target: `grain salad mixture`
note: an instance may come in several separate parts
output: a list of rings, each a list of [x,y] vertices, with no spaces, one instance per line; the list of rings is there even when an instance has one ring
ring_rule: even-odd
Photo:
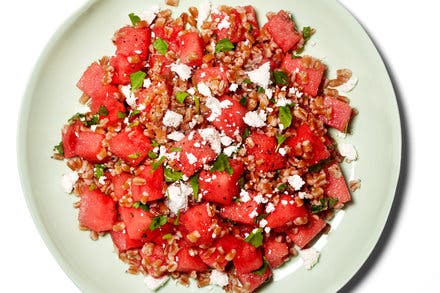
[[[62,182],[66,192],[75,194],[80,200],[73,206],[79,209],[79,229],[90,231],[92,240],[109,233],[121,260],[128,263],[128,273],[145,275],[145,281],[149,288],[157,289],[171,277],[187,285],[192,277],[200,288],[214,283],[229,292],[253,292],[272,277],[272,271],[299,254],[308,269],[318,262],[319,252],[311,247],[318,236],[329,231],[328,221],[351,200],[349,188],[356,189],[361,185],[359,179],[346,183],[340,168],[342,160],[355,161],[358,153],[351,144],[336,145],[327,130],[334,128],[344,135],[355,112],[341,92],[349,92],[356,84],[357,80],[348,69],[338,70],[336,79],[328,79],[325,65],[318,59],[304,53],[304,47],[316,30],[310,27],[298,28],[289,11],[267,12],[267,22],[260,27],[253,6],[211,8],[207,1],[198,9],[194,7],[176,17],[172,16],[171,10],[154,7],[141,14],[130,13],[128,18],[131,23],[117,30],[112,39],[116,49],[114,55],[92,63],[84,72],[77,85],[83,93],[79,101],[88,107],[88,112],[74,114],[62,128],[62,142],[54,148],[54,158],[65,161],[71,171],[63,176]]]

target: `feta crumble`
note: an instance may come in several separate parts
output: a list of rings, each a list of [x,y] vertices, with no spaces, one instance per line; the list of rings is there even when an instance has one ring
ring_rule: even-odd
[[[182,182],[179,181],[172,184],[168,187],[166,192],[167,196],[167,200],[165,202],[168,208],[169,208],[173,215],[175,215],[181,210],[187,208],[188,204],[188,196],[193,193],[192,187]]]
[[[209,87],[204,83],[198,83],[197,86],[197,88],[200,94],[202,94],[204,96],[208,97],[212,97],[211,91]]]
[[[75,171],[70,171],[72,172],[67,173],[62,176],[61,183],[62,186],[64,191],[67,193],[71,193],[73,189],[75,184],[79,178],[79,176],[77,172]]]
[[[120,89],[122,93],[126,98],[126,101],[129,106],[133,108],[136,108],[136,99],[137,99],[131,91],[131,86],[129,85],[124,85],[126,86],[122,86]]]
[[[265,219],[261,219],[263,220],[260,220],[259,225],[262,229],[263,228],[268,224],[268,221]]]
[[[290,176],[287,178],[288,182],[294,189],[296,191],[300,190],[301,188],[305,183],[303,179],[298,175],[292,175],[294,176]]]
[[[231,146],[229,146],[223,149],[223,152],[229,157],[238,150],[238,147],[233,145]]]
[[[274,211],[275,209],[275,208],[274,204],[270,202],[270,203],[267,204],[265,210],[265,212],[269,214],[270,213]]]
[[[254,70],[246,72],[250,80],[260,86],[266,89],[268,87],[270,80],[270,62],[267,62],[263,64],[258,68]]]
[[[355,88],[358,83],[358,79],[357,77],[352,75],[348,81],[341,85],[337,87],[338,90],[343,92],[346,93],[350,92],[351,91]]]
[[[222,287],[228,285],[229,281],[228,275],[224,272],[217,270],[212,270],[210,277],[210,284],[212,285],[216,285]]]
[[[316,248],[310,247],[312,248],[304,249],[300,250],[299,253],[300,256],[303,261],[303,264],[306,269],[309,270],[311,269],[318,263],[320,255],[320,252],[315,249]]]
[[[353,161],[357,159],[357,152],[353,145],[348,143],[340,143],[342,144],[338,144],[338,149],[340,154],[348,160],[351,161]]]
[[[235,92],[238,88],[238,84],[234,83],[231,83],[229,89],[231,92]]]
[[[218,25],[217,28],[220,30],[229,28],[231,24],[229,21],[229,16],[225,16]]]
[[[186,158],[187,156],[188,162],[189,164],[193,164],[197,162],[197,157],[196,157],[191,153],[186,153]]]
[[[167,126],[168,127],[177,127],[181,124],[183,120],[183,116],[180,114],[170,110],[167,110],[167,111],[164,116],[163,121],[163,125]]]
[[[286,154],[286,149],[284,148],[279,148],[278,151],[282,156],[285,156]]]
[[[150,78],[148,78],[144,80],[143,85],[144,88],[148,88],[150,87],[152,83]]]
[[[182,132],[174,131],[172,132],[171,133],[167,135],[167,138],[174,141],[178,141],[182,140],[185,136]]]
[[[185,64],[178,64],[174,63],[170,65],[170,67],[171,71],[175,72],[181,79],[186,81],[187,80],[191,77],[192,70],[191,67]]]
[[[217,98],[211,96],[209,88],[208,87],[209,93],[208,97],[206,100],[206,107],[208,107],[211,111],[211,115],[206,119],[211,122],[213,121],[221,115],[222,111],[222,109],[225,109],[231,106],[232,106],[232,102],[228,100],[224,100],[220,102]],[[204,95],[206,94],[201,93]]]
[[[198,11],[198,21],[197,23],[200,28],[201,26],[206,19],[207,19],[211,12],[211,2],[209,1],[203,1],[200,5]]]
[[[147,10],[139,14],[139,16],[141,19],[146,21],[148,25],[151,25],[154,20],[159,12],[160,11],[160,7],[157,5],[153,5]]]
[[[169,280],[169,276],[164,276],[157,278],[155,278],[150,275],[146,275],[144,279],[144,282],[148,288],[149,289],[153,291],[155,291],[161,287]]]
[[[208,128],[201,129],[197,132],[202,136],[203,140],[209,143],[211,148],[216,154],[220,154],[221,150],[221,138],[220,134],[216,129],[212,127],[208,127]]]
[[[249,201],[251,200],[249,199],[251,199],[247,190],[241,189],[240,194],[240,201],[245,203]]]
[[[252,127],[256,127],[257,128],[265,126],[266,124],[265,122],[267,117],[266,113],[262,110],[258,111],[251,111],[247,112],[243,118],[244,122],[248,125]]]
[[[281,107],[292,104],[292,101],[288,99],[284,98],[279,98],[278,100],[277,98],[276,105],[277,107]]]

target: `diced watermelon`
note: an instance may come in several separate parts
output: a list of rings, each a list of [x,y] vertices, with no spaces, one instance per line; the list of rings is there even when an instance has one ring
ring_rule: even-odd
[[[109,148],[111,152],[119,157],[132,166],[135,166],[141,163],[148,153],[152,148],[149,138],[144,135],[142,129],[139,127],[134,127],[132,128],[127,128],[109,140]]]
[[[110,65],[114,67],[114,72],[112,78],[112,83],[119,85],[126,85],[130,83],[130,74],[131,74],[140,70],[145,66],[145,62],[141,61],[132,63],[129,62],[127,56],[119,54],[110,58]]]
[[[114,38],[114,42],[116,46],[116,55],[123,55],[129,57],[138,56],[140,61],[146,61],[149,53],[150,37],[150,29],[147,27],[139,27],[125,26],[118,30],[115,34]]]
[[[90,190],[88,186],[84,186],[82,190],[81,197],[79,212],[78,217],[79,223],[93,231],[100,232],[112,230],[114,224],[116,220],[116,210],[115,203],[112,198],[106,195],[97,189]]]
[[[166,223],[166,224],[157,228],[152,231],[149,229],[146,234],[146,237],[142,238],[142,241],[145,241],[157,244],[162,244],[166,241],[163,239],[164,235],[169,234],[174,234],[174,225],[170,223]]]
[[[265,273],[260,275],[252,272],[248,273],[237,272],[237,276],[241,283],[247,291],[248,292],[253,292],[272,277],[272,272],[269,266],[267,266]]]
[[[99,162],[103,160],[98,158],[98,155],[103,148],[102,143],[106,135],[100,133],[96,133],[91,131],[78,131],[77,133],[78,135],[76,139],[75,152],[77,155],[85,159],[90,162]]]
[[[262,205],[251,199],[246,202],[234,202],[227,206],[222,207],[220,211],[220,216],[226,219],[232,220],[232,221],[251,225],[255,225],[255,218],[261,213],[262,209]]]
[[[348,125],[350,121],[352,113],[352,109],[349,104],[338,99],[333,97],[326,96],[324,99],[324,106],[331,108],[331,113],[330,118],[323,116],[319,116],[326,124],[343,132],[347,132]]]
[[[236,136],[241,134],[245,129],[246,125],[243,118],[247,112],[246,108],[240,104],[240,102],[233,98],[229,96],[224,96],[218,100],[222,101],[230,101],[232,105],[222,109],[220,116],[216,117],[212,122],[212,123],[219,131],[223,132],[228,136],[232,138]]]
[[[208,266],[204,263],[198,255],[194,254],[198,251],[188,247],[184,247],[180,249],[176,255],[175,259],[177,263],[177,267],[176,271],[180,272],[189,273],[193,271],[199,272],[203,272],[207,270]]]
[[[225,22],[229,23],[228,27],[224,26],[220,26],[220,30],[218,27],[215,29],[215,33],[217,36],[218,40],[225,39],[225,38],[229,40],[233,43],[236,43],[245,40],[245,36],[246,28],[242,24],[242,19],[240,13],[234,8],[225,6],[221,6],[219,13],[215,13],[211,14],[211,18],[213,22],[217,22],[217,19],[219,24]]]
[[[288,259],[289,253],[289,249],[285,242],[277,242],[274,238],[270,238],[265,241],[263,245],[264,249],[264,255],[269,264],[272,269],[276,268],[280,266]]]
[[[137,108],[144,108],[142,112],[149,114],[153,106],[160,109],[168,107],[169,96],[171,92],[167,82],[159,81],[161,82],[153,82],[148,88],[144,88],[138,89],[133,93],[137,99]],[[163,119],[161,117],[155,119]]]
[[[230,175],[225,171],[216,171],[212,172],[210,171],[202,170],[199,176],[199,190],[202,195],[203,199],[209,201],[225,205],[229,205],[232,201],[234,196],[238,195],[240,189],[237,183],[242,174],[244,170],[243,163],[239,161],[235,160],[229,160],[230,165],[234,172]]]
[[[323,229],[326,225],[326,222],[320,218],[316,215],[310,215],[309,218],[308,223],[305,225],[298,226],[287,232],[288,237],[297,245],[301,248],[303,248],[319,234]]]
[[[216,66],[218,67],[213,67],[199,68],[194,72],[193,77],[193,84],[203,83],[207,85],[211,90],[213,94],[218,95],[222,95],[227,91],[229,87],[229,83],[226,72],[226,69],[220,66]]]
[[[180,223],[186,231],[190,234],[196,231],[200,234],[200,237],[191,241],[190,241],[193,245],[204,244],[209,244],[213,242],[212,233],[210,228],[213,223],[216,219],[215,216],[210,216],[207,210],[212,208],[208,203],[196,205],[190,208],[180,216]]]
[[[155,76],[159,77],[161,79],[170,75],[171,71],[170,66],[172,62],[167,58],[163,55],[159,54],[154,54],[150,56],[149,63],[149,74],[154,77]]]
[[[235,254],[239,249],[240,240],[231,235],[227,234],[221,238],[216,241],[212,247],[201,252],[200,256],[203,262],[209,266],[218,270],[224,271],[226,267],[229,262],[225,257],[229,254],[234,250],[235,250]]]
[[[276,138],[265,134],[256,132],[252,132],[250,136],[255,146],[248,147],[247,152],[248,155],[253,155],[254,157],[253,161],[255,162],[255,170],[265,172],[272,171],[283,168],[286,163],[286,158],[282,156],[282,155],[275,151],[277,144]]]
[[[307,209],[303,206],[298,206],[295,201],[293,197],[289,195],[281,195],[279,203],[275,206],[275,210],[270,213],[266,218],[267,226],[271,228],[275,228],[284,226],[289,223],[292,223],[295,219],[300,218],[305,218],[309,215]]]
[[[167,24],[166,26],[160,25],[155,24],[153,28],[152,29],[156,37],[156,38],[160,38],[168,43],[168,51],[177,52],[178,52],[179,46],[179,40],[178,36],[179,34],[183,29],[183,25],[176,24],[172,23],[174,24]]]
[[[126,230],[120,231],[117,232],[112,230],[110,233],[112,240],[114,244],[117,248],[119,252],[124,252],[127,250],[135,248],[139,248],[143,246],[144,242],[130,238],[127,233]]]
[[[295,74],[295,82],[300,90],[307,94],[311,96],[316,96],[323,78],[325,67],[320,61],[309,56],[306,56],[302,58],[293,58],[290,54],[286,54],[286,55],[282,63],[282,68],[291,74]]]
[[[150,213],[139,208],[130,208],[119,206],[119,213],[125,225],[127,233],[129,237],[136,240],[140,240],[145,239],[150,232],[149,226],[151,222],[153,217]]]
[[[248,27],[248,32],[252,32],[251,33],[255,38],[259,36],[260,34],[260,30],[258,22],[258,19],[256,15],[255,9],[250,5],[248,5],[243,7],[239,7],[239,9],[243,8],[245,11],[246,15],[246,19],[245,21],[242,16],[242,20],[244,28]]]
[[[201,66],[204,53],[204,43],[202,39],[197,32],[189,32],[180,36],[179,51],[179,57],[181,62],[190,66]]]
[[[121,120],[119,112],[125,113],[126,109],[123,103],[120,102],[117,98],[120,94],[118,89],[113,86],[108,86],[103,94],[99,96],[92,98],[92,103],[91,101],[90,108],[93,113],[99,113],[100,119],[108,119],[107,125],[114,125]]]
[[[132,197],[134,201],[140,201],[144,203],[162,198],[164,195],[163,191],[164,185],[164,181],[163,168],[161,164],[155,171],[151,165],[145,165],[144,169],[135,177],[141,178],[145,180],[145,184],[136,183],[136,179],[132,179],[131,188]]]
[[[289,137],[284,144],[288,146],[292,149],[291,154],[295,155],[295,150],[299,144],[306,141],[310,142],[311,147],[312,149],[310,153],[307,153],[307,157],[303,159],[305,159],[308,163],[312,165],[317,163],[322,160],[327,159],[330,155],[330,153],[323,142],[322,142],[318,136],[313,133],[308,125],[304,123],[296,129],[297,133],[295,137]],[[302,151],[298,154],[302,156]]]
[[[76,123],[65,125],[62,130],[62,143],[64,155],[65,158],[69,158],[74,157],[76,156],[76,152],[75,148],[76,144],[76,138],[75,132],[77,132],[81,122],[76,122]]]
[[[325,170],[327,175],[326,180],[327,180],[327,184],[324,189],[325,194],[330,197],[337,198],[339,203],[345,203],[351,201],[351,196],[341,169],[338,163],[334,163],[328,166],[327,166]]]
[[[101,92],[103,88],[107,85],[105,81],[106,73],[105,69],[100,65],[98,63],[94,62],[87,68],[78,82],[77,87],[87,95],[91,97],[95,97],[99,93]]]
[[[184,173],[188,177],[192,176],[195,172],[202,168],[203,165],[210,162],[216,158],[216,154],[214,152],[207,143],[204,143],[203,139],[199,133],[195,131],[192,131],[181,140],[177,142],[175,146],[181,148],[181,152],[176,160],[177,164],[176,168]],[[192,160],[195,156],[195,162]]]
[[[122,172],[122,173],[111,177],[111,179],[113,186],[114,195],[115,199],[119,200],[120,199],[124,196],[128,194],[130,190],[130,186],[131,178],[132,178],[131,174],[125,172]]]
[[[301,34],[295,30],[295,24],[288,13],[281,9],[278,13],[270,17],[268,23],[264,26],[269,33],[276,44],[282,48],[284,52],[286,52],[292,49],[295,49],[297,44],[299,43],[302,38]]]
[[[167,264],[167,258],[165,254],[164,248],[160,245],[154,245],[153,243],[153,248],[151,252],[151,253],[146,254],[142,248],[140,251],[140,253],[144,261],[142,263],[146,269],[149,275],[153,276],[154,277],[158,277],[163,276],[164,272],[160,270],[160,266],[161,265],[165,265]],[[152,245],[151,243],[147,243],[146,245]],[[161,264],[158,266],[157,265],[157,264]]]
[[[233,261],[234,266],[237,272],[244,273],[248,273],[259,269],[263,264],[262,254],[260,249],[255,247],[247,242],[243,241],[240,241],[240,245],[236,255]]]

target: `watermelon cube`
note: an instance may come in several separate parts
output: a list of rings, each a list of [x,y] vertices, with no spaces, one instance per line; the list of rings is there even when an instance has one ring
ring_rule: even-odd
[[[264,255],[270,266],[270,267],[274,269],[280,266],[288,259],[289,255],[289,249],[286,243],[277,241],[273,238],[271,238],[266,240],[263,246],[264,250]]]
[[[119,112],[125,113],[126,109],[123,103],[118,100],[120,93],[118,89],[114,86],[107,86],[102,94],[94,97],[92,99],[90,106],[92,113],[99,113],[100,120],[104,119],[108,120],[106,125],[114,125],[118,123],[118,122],[123,120],[119,116]]]
[[[118,231],[117,232],[112,230],[110,233],[111,238],[114,244],[118,250],[120,252],[124,252],[130,249],[139,248],[143,246],[144,242],[130,238],[127,233],[126,230]]]
[[[203,251],[200,255],[202,261],[210,267],[222,271],[224,271],[226,267],[229,262],[228,260],[230,256],[234,255],[239,249],[240,240],[231,235],[228,234],[215,241],[214,245],[210,248]]]
[[[118,85],[126,85],[130,83],[130,74],[134,73],[140,70],[147,64],[143,61],[137,62],[130,62],[126,55],[119,54],[110,58],[110,65],[113,66],[114,70],[112,78],[112,83]]]
[[[233,98],[229,96],[224,96],[219,99],[221,103],[222,102],[228,100],[231,104],[226,108],[222,108],[221,114],[212,121],[212,123],[220,132],[224,132],[228,136],[232,138],[238,135],[242,134],[246,127],[246,125],[243,118],[247,112],[246,108],[240,104],[240,102]],[[207,114],[210,115],[210,113]]]
[[[75,133],[78,133],[81,122],[76,122],[76,123],[65,125],[62,130],[62,144],[64,153],[64,157],[67,158],[75,157],[76,155],[76,149],[75,151],[76,141],[77,137]]]
[[[203,272],[207,270],[208,266],[201,260],[200,256],[197,255],[198,251],[192,248],[186,247],[184,247],[180,249],[176,255],[175,259],[177,263],[177,267],[176,271],[180,272],[189,273],[193,271],[199,272]]]
[[[349,104],[338,99],[333,97],[326,96],[324,99],[324,106],[331,108],[331,114],[329,118],[324,116],[320,116],[321,120],[323,120],[327,125],[337,129],[343,132],[347,132],[348,127],[352,114],[352,109]]]
[[[211,14],[211,18],[213,22],[217,22],[218,24],[226,22],[230,24],[227,27],[225,26],[218,25],[215,30],[215,34],[217,35],[218,40],[225,39],[225,38],[229,40],[233,43],[236,43],[245,40],[245,35],[246,29],[243,25],[241,16],[237,9],[230,7],[225,6],[221,6],[219,12]]]
[[[325,69],[325,66],[318,60],[312,57],[307,56],[300,58],[292,58],[291,54],[287,54],[283,60],[282,64],[282,68],[286,71],[291,74],[295,74],[295,81],[296,85],[300,90],[309,95],[315,97],[318,93],[319,87],[322,82]]]
[[[282,48],[285,53],[292,49],[295,49],[297,44],[299,43],[302,38],[302,35],[296,31],[294,22],[286,11],[280,10],[278,13],[269,17],[269,20],[264,27],[270,34],[273,40],[278,46]]]
[[[91,131],[78,131],[77,134],[78,135],[76,139],[75,150],[76,155],[80,156],[88,161],[93,163],[102,161],[103,158],[99,158],[99,154],[103,148],[102,143],[106,135],[100,133],[96,133]]]
[[[241,240],[240,243],[239,249],[233,261],[234,266],[237,272],[242,273],[248,273],[259,269],[263,264],[262,253],[260,249],[255,247],[247,242]]]
[[[216,216],[207,211],[212,208],[208,202],[203,204],[196,205],[188,209],[185,213],[181,214],[179,221],[188,234],[186,238],[190,240],[193,245],[205,244],[209,244],[213,242],[211,226],[216,220]]]
[[[275,207],[275,208],[266,218],[267,226],[271,228],[275,228],[284,226],[287,224],[292,223],[298,218],[307,218],[308,214],[307,209],[303,206],[298,206],[292,196],[288,195],[281,195],[279,203]]]
[[[171,72],[170,66],[172,62],[171,61],[171,60],[160,54],[154,54],[150,56],[149,63],[149,73],[153,78],[156,77],[161,80],[169,76]]]
[[[314,239],[316,238],[319,233],[323,230],[327,223],[316,215],[310,215],[309,218],[308,223],[304,225],[298,226],[287,232],[288,237],[297,245],[301,248],[303,248]]]
[[[249,138],[253,141],[253,147],[248,147],[247,152],[248,155],[252,155],[254,157],[252,161],[256,162],[255,163],[255,170],[264,172],[273,171],[280,169],[284,167],[286,163],[286,158],[277,152],[275,150],[277,146],[277,142],[275,137],[266,135],[266,134],[256,132],[252,132]]]
[[[116,210],[115,203],[112,198],[106,195],[100,191],[96,189],[90,190],[88,186],[84,186],[82,190],[81,197],[78,219],[80,224],[88,228],[93,231],[102,232],[112,230],[113,226],[116,221]]]
[[[251,5],[247,5],[247,6],[237,8],[240,9],[238,10],[244,9],[245,13],[245,17],[242,17],[243,26],[256,38],[260,35],[260,30],[258,22],[258,19],[256,15],[255,9]]]
[[[200,66],[203,61],[204,49],[205,45],[202,39],[197,32],[189,32],[180,36],[179,51],[179,57],[181,62],[189,66]]]
[[[125,196],[129,193],[130,189],[130,185],[131,179],[132,178],[131,174],[124,172],[120,173],[122,174],[115,175],[111,177],[111,181],[113,185],[114,197],[116,200],[120,200],[123,196]]]
[[[232,221],[251,225],[255,225],[255,218],[261,213],[262,209],[262,204],[258,203],[252,199],[246,202],[233,202],[232,204],[225,206],[220,209],[220,216],[226,219],[232,220]]]
[[[143,169],[136,177],[132,179],[131,184],[131,189],[132,197],[134,201],[140,201],[143,203],[156,200],[163,198],[164,194],[164,181],[163,168],[161,164],[155,171],[151,165],[145,165]],[[144,180],[138,180],[142,178]]]
[[[150,275],[157,278],[163,275],[165,271],[161,271],[160,268],[161,264],[166,266],[167,262],[167,258],[165,254],[165,250],[163,246],[161,245],[148,243],[144,244],[149,246],[153,245],[152,251],[147,251],[150,253],[145,253],[143,248],[139,251],[143,259],[142,266],[143,264],[145,268],[149,275]]]
[[[151,143],[149,138],[144,135],[142,129],[139,127],[135,127],[131,128],[127,128],[116,135],[109,140],[109,150],[115,155],[119,157],[132,166],[136,166],[140,164],[148,154],[148,153],[152,148]]]
[[[334,163],[329,165],[325,168],[327,184],[324,189],[324,193],[328,196],[338,199],[338,203],[345,203],[351,201],[351,196],[348,187],[341,169],[338,163]]]
[[[87,68],[78,82],[77,87],[82,91],[89,97],[94,97],[98,94],[99,95],[102,91],[102,90],[106,85],[105,79],[107,74],[104,68],[98,63],[94,62]]]
[[[268,267],[267,265],[266,270],[262,275],[251,272],[247,273],[239,272],[236,273],[238,278],[243,286],[246,290],[246,292],[253,292],[266,282],[272,277],[272,272],[269,266]]]
[[[120,29],[115,33],[114,38],[114,42],[116,46],[116,55],[123,55],[127,57],[138,57],[139,62],[147,60],[149,52],[150,38],[150,29],[147,27],[139,27],[125,26]]]
[[[193,84],[204,83],[210,88],[212,93],[216,95],[223,95],[228,90],[229,86],[229,81],[226,73],[226,69],[220,66],[214,67],[199,68],[194,72],[193,77]]]
[[[154,34],[156,38],[160,38],[168,43],[168,51],[177,52],[178,52],[179,46],[179,40],[178,36],[179,34],[183,29],[184,28],[182,24],[178,24],[174,23],[163,25],[159,25],[156,23],[152,29]]]
[[[128,236],[132,239],[139,240],[146,239],[147,235],[152,231],[148,228],[153,218],[152,214],[139,208],[130,208],[119,206],[119,213],[123,222],[124,222]]]

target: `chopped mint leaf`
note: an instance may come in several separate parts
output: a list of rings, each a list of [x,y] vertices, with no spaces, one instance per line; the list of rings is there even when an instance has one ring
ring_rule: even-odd
[[[286,190],[288,188],[287,184],[281,183],[283,184],[278,185],[277,188],[278,190],[282,192]]]
[[[243,106],[246,106],[247,102],[247,98],[244,96],[240,99],[239,103]]]
[[[136,159],[140,157],[141,155],[141,153],[132,153],[134,154],[130,154],[129,153],[128,158],[132,159]]]
[[[59,144],[54,146],[53,150],[57,152],[57,154],[64,156],[62,155],[64,155],[64,151],[62,142],[62,140]]]
[[[261,246],[263,242],[263,228],[256,228],[258,229],[254,229],[245,239],[245,241],[257,248]]]
[[[144,80],[146,76],[146,73],[141,71],[137,71],[137,72],[130,74],[131,87],[131,91],[133,91],[137,89],[142,87],[143,85]]]
[[[163,240],[167,240],[172,238],[172,234],[170,233],[168,233],[162,236],[162,238]]]
[[[171,183],[169,182],[174,182],[182,179],[183,177],[183,173],[178,171],[176,171],[170,168],[166,167],[165,169],[164,167],[164,177],[166,182]]]
[[[165,215],[161,215],[153,218],[149,226],[149,228],[152,232],[153,231],[158,228],[164,225],[168,222],[168,217]]]
[[[252,273],[256,274],[257,275],[261,276],[265,274],[269,265],[268,261],[263,257],[263,263],[262,267],[257,270],[253,271]]]
[[[292,114],[289,106],[281,106],[283,107],[279,107],[279,119],[281,123],[284,127],[284,129],[286,129],[291,125],[292,119]]]
[[[153,170],[157,170],[162,164],[165,160],[166,158],[167,157],[163,156],[159,158],[160,159],[156,161],[151,164]]]
[[[129,116],[129,117],[133,117],[138,115],[142,112],[140,110],[136,109],[133,110],[133,112],[132,110]]]
[[[134,26],[141,20],[140,17],[133,13],[131,13],[127,16],[129,16],[130,20],[131,21],[133,26]]]
[[[233,170],[229,163],[229,161],[227,155],[223,153],[221,153],[217,158],[213,164],[211,171],[225,171],[230,175],[234,174],[233,173]]]
[[[278,85],[287,85],[289,82],[288,76],[283,71],[277,70],[278,71],[274,71],[273,74],[275,82]]]
[[[189,93],[181,91],[178,91],[176,94],[176,100],[180,103],[184,103],[185,99],[189,96]]]
[[[152,159],[154,159],[158,158],[158,154],[157,154],[151,150],[148,152],[148,157]]]
[[[123,119],[127,116],[126,115],[124,112],[120,111],[118,111],[117,116],[119,119]]]
[[[190,177],[189,181],[191,186],[193,190],[193,197],[196,202],[198,200],[199,182],[199,172],[197,172],[197,173]]]
[[[140,201],[135,201],[137,202],[134,202],[132,206],[133,208],[137,208],[141,209],[145,211],[149,211],[150,209],[148,205],[146,204],[141,203]]]
[[[182,150],[182,148],[180,147],[172,147],[171,149],[170,147],[170,152],[181,152]]]
[[[216,45],[215,48],[215,53],[224,52],[230,51],[234,49],[235,47],[232,42],[228,39],[226,38],[222,38],[224,39],[219,40]]]
[[[94,167],[94,174],[95,178],[99,179],[100,177],[104,176],[104,174],[106,167],[104,164],[95,164]]]
[[[153,46],[160,54],[165,55],[168,51],[168,43],[161,38],[159,37],[154,41]]]
[[[103,105],[101,105],[98,111],[98,114],[102,116],[107,116],[109,113],[108,109]]]

